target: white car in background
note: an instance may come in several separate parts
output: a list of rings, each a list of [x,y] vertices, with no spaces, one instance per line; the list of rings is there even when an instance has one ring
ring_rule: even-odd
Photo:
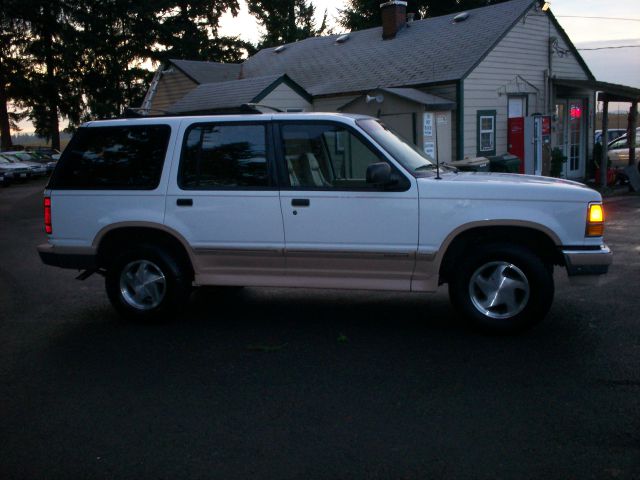
[[[618,169],[623,169],[628,166],[629,156],[629,144],[627,135],[626,134],[612,141],[608,145],[608,158],[611,163],[611,167]],[[636,145],[635,152],[636,164],[638,164],[640,160],[640,127],[636,131]]]
[[[32,176],[31,170],[29,166],[18,162],[13,162],[3,154],[0,154],[0,169],[1,169],[7,172],[11,172],[11,180],[26,180]]]
[[[610,142],[615,139],[625,134],[626,133],[626,129],[615,128],[617,129],[608,129],[607,134],[607,142]],[[594,136],[594,143],[602,143],[602,130],[596,130]]]

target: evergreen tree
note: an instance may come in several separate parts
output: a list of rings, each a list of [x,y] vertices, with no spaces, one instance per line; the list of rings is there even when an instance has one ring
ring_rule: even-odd
[[[135,0],[3,0],[3,8],[0,14],[0,130],[3,146],[9,146],[12,114],[7,109],[8,102],[25,109],[38,134],[51,139],[53,148],[59,148],[60,119],[67,120],[71,128],[88,119],[112,117],[121,114],[125,107],[140,104],[152,76],[152,62],[172,57],[218,61],[237,61],[253,49],[251,45],[234,38],[218,38],[218,26],[221,15],[228,10],[235,14],[238,10],[238,0],[215,1],[206,0],[158,0],[154,3]]]
[[[17,121],[21,119],[19,114],[9,111],[9,102],[15,102],[19,96],[19,89],[25,83],[24,74],[26,68],[25,59],[22,51],[24,46],[21,40],[24,36],[24,26],[20,20],[12,16],[15,0],[6,0],[5,7],[0,12],[0,148],[4,150],[12,146],[11,135],[11,129],[17,130]]]
[[[266,31],[261,40],[259,48],[265,48],[301,40],[309,37],[321,35],[327,31],[326,21],[328,17],[326,11],[320,27],[316,27],[314,18],[315,12],[315,6],[306,0],[247,0],[249,12],[255,16],[258,22]]]
[[[158,20],[156,10],[151,2],[140,2],[133,0],[84,0],[74,13],[79,43],[82,47],[82,76],[81,83],[85,101],[82,119],[99,118],[107,118],[120,115],[127,106],[140,104],[152,75],[148,68],[144,67],[158,38]]]
[[[24,65],[23,81],[17,89],[17,104],[28,109],[28,116],[35,128],[36,133],[51,140],[52,147],[60,149],[59,126],[60,118],[67,118],[71,123],[79,121],[82,105],[82,96],[78,85],[81,74],[75,31],[72,24],[71,9],[68,4],[60,0],[23,0],[11,3],[11,18],[21,25],[21,35],[13,46],[20,49]]]
[[[380,0],[347,0],[347,5],[345,9],[340,11],[340,24],[345,28],[349,30],[360,30],[368,28],[380,26],[382,24],[380,4],[384,2]],[[416,13],[416,19],[434,17],[467,10],[480,7],[503,2],[509,0],[452,0],[448,1],[436,0],[408,0],[407,12]]]
[[[232,0],[212,2],[208,0],[192,0],[188,1],[170,0],[164,0],[157,3],[160,18],[158,43],[160,48],[155,50],[154,57],[164,61],[170,58],[224,62],[237,62],[253,52],[252,45],[235,37],[218,36],[218,32],[220,17],[229,10],[235,16],[238,12],[239,6],[237,0]]]

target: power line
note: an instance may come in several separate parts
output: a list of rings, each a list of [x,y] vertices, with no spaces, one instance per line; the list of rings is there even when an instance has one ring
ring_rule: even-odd
[[[609,17],[587,16],[565,15],[556,15],[556,18],[570,18],[591,19],[606,20],[627,21],[631,21],[640,22],[640,18],[631,18],[613,17]]]
[[[600,47],[596,48],[578,48],[579,51],[588,51],[605,50],[613,49],[634,48],[640,48],[640,45],[623,45],[621,46]]]

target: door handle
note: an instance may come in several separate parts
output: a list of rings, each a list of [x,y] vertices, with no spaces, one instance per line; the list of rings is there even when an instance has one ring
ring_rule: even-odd
[[[297,207],[309,207],[310,205],[310,200],[308,199],[292,199],[291,204],[292,206]]]
[[[193,199],[191,199],[179,198],[178,200],[177,198],[176,205],[179,206],[185,207],[188,206],[193,206]]]

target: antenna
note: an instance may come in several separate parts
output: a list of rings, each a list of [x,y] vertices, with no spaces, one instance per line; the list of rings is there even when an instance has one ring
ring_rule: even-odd
[[[435,112],[434,115],[435,124],[434,127],[434,135],[435,145],[434,152],[436,159],[436,175],[435,179],[437,180],[441,180],[440,173],[440,166],[438,150],[438,125],[437,112]]]

